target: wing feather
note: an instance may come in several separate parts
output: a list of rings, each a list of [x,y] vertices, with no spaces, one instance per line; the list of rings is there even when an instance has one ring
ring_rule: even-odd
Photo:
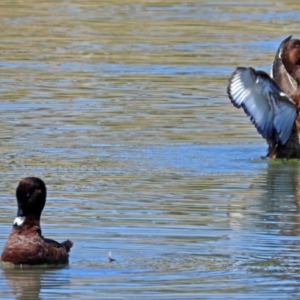
[[[262,71],[256,71],[252,68],[239,67],[233,74],[229,82],[227,91],[230,99],[234,106],[238,108],[242,107],[260,134],[268,141],[274,139],[274,134],[279,141],[283,144],[285,144],[290,136],[297,116],[297,107],[291,98],[280,90],[277,84],[272,80],[268,74]]]

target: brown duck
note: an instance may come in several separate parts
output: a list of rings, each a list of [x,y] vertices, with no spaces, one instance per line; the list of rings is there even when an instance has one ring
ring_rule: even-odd
[[[300,146],[298,133],[300,129],[300,119],[298,115],[300,104],[300,39],[291,39],[291,36],[282,42],[276,54],[272,68],[271,76],[262,71],[257,71],[252,68],[238,67],[229,80],[227,91],[229,97],[234,106],[238,108],[242,107],[258,131],[266,140],[268,144],[268,150],[267,157],[274,158],[300,158]],[[289,74],[296,82],[297,86],[296,89],[290,79]]]
[[[39,265],[44,264],[49,265],[68,264],[69,252],[73,244],[70,240],[61,243],[43,237],[40,225],[40,217],[46,201],[46,187],[44,183],[41,179],[34,177],[28,177],[21,180],[16,190],[16,194],[18,205],[18,211],[13,226],[2,253],[1,258],[2,265],[8,264],[21,265]]]

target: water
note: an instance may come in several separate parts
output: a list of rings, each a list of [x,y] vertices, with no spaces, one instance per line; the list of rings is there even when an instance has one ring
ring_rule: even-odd
[[[0,221],[0,250],[3,247],[16,213],[15,189],[20,179],[26,176],[40,176],[48,186],[48,199],[42,218],[42,227],[44,236],[61,241],[70,238],[74,243],[70,256],[70,266],[60,269],[0,270],[0,299],[52,299],[57,296],[66,299],[141,299],[241,299],[257,297],[261,299],[294,299],[299,297],[300,167],[297,161],[277,162],[259,159],[266,154],[266,145],[242,111],[234,108],[225,94],[228,78],[236,66],[252,66],[268,72],[277,47],[284,38],[298,32],[299,6],[292,1],[267,1],[248,4],[238,2],[184,1],[57,1],[41,2],[29,0],[25,2],[14,1],[1,4],[0,14],[1,34],[0,57],[1,141],[0,145],[2,178],[0,185],[1,208]],[[109,251],[117,261],[110,263],[107,257]]]

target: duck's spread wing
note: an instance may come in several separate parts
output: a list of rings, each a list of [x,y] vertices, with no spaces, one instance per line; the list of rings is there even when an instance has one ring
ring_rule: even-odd
[[[260,134],[268,141],[274,139],[274,133],[276,138],[280,140],[282,144],[285,144],[290,136],[293,126],[297,116],[297,108],[292,99],[280,90],[280,89],[267,73],[260,71],[256,71],[252,68],[247,68],[239,67],[233,74],[229,82],[227,91],[230,99],[234,106],[239,108],[242,107],[247,115],[248,115]]]
[[[283,64],[281,56],[282,54],[283,48],[288,41],[293,37],[291,36],[290,36],[283,40],[278,49],[274,58],[271,69],[271,76],[283,92],[290,96],[296,91],[296,89],[289,76]]]

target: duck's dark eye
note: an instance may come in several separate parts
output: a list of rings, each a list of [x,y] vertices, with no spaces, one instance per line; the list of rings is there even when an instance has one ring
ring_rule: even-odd
[[[295,48],[299,48],[300,46],[300,44],[296,43],[298,44],[295,44]]]

